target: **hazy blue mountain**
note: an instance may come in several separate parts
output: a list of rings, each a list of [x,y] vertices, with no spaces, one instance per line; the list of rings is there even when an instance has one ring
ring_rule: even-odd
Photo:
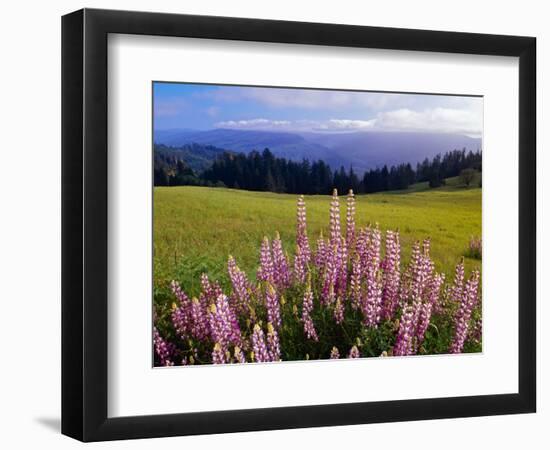
[[[347,168],[352,164],[358,173],[370,168],[409,162],[415,164],[425,158],[431,158],[439,153],[464,148],[475,151],[481,148],[481,140],[462,135],[452,134],[416,132],[364,132],[342,133],[300,133],[223,129],[218,129],[203,131],[180,129],[182,130],[160,130],[155,132],[154,139],[155,143],[169,146],[180,147],[194,143],[202,145],[208,145],[237,152],[260,151],[267,147],[276,155],[294,160],[308,159],[313,160],[322,159],[336,169],[342,165]]]
[[[439,153],[443,153],[457,149],[465,148],[474,151],[481,150],[481,139],[457,134],[417,132],[356,132],[354,133],[310,133],[304,136],[308,141],[319,143],[330,149],[330,156],[326,160],[331,166],[344,164],[346,168],[351,164],[359,170],[380,167],[385,164],[389,166],[407,162],[415,164],[426,158],[431,159]]]
[[[265,148],[269,148],[275,155],[294,160],[309,159],[325,159],[328,154],[328,149],[321,144],[308,141],[302,136],[296,133],[243,130],[219,129],[203,131],[183,130],[166,130],[156,131],[154,138],[155,143],[171,146],[180,146],[192,143],[215,146],[236,152],[242,152],[247,153],[253,150],[261,151]]]

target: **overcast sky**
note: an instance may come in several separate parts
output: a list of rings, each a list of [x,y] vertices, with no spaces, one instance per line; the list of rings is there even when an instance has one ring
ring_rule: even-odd
[[[483,99],[479,97],[452,96],[323,90],[204,85],[177,83],[154,83],[154,129],[172,129],[176,128],[197,129],[230,128],[235,129],[328,132],[371,131],[424,131],[462,134],[479,138],[482,133]]]

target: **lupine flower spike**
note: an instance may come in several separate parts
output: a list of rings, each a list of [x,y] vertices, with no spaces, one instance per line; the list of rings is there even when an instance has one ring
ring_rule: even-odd
[[[353,359],[356,358],[360,358],[360,353],[357,347],[357,346],[354,345],[350,350],[348,357],[349,358]]]
[[[229,256],[228,265],[228,273],[233,287],[233,291],[236,299],[236,307],[241,311],[246,311],[248,307],[250,299],[250,284],[244,271],[241,270],[236,264],[235,259],[231,256]]]
[[[156,354],[160,361],[160,366],[173,366],[173,353],[175,349],[174,345],[165,341],[160,335],[156,327],[154,327],[153,333],[154,349]]]
[[[274,279],[274,270],[271,249],[268,238],[264,237],[261,245],[260,256],[260,264],[257,275],[257,279],[262,281],[266,281],[272,283]]]
[[[279,298],[275,290],[271,284],[267,284],[266,289],[266,305],[268,320],[277,329],[281,328],[281,316],[280,309]]]
[[[290,273],[288,262],[283,250],[282,243],[279,233],[277,232],[272,246],[273,258],[273,268],[274,266],[273,280],[274,284],[280,289],[288,287],[290,283],[291,278]]]
[[[298,200],[297,209],[296,243],[300,250],[300,253],[302,257],[302,262],[305,266],[310,262],[311,252],[309,245],[308,237],[307,233],[306,212],[306,207],[304,197],[300,196]]]
[[[307,338],[312,340],[316,342],[318,341],[318,336],[312,319],[311,314],[313,310],[313,294],[311,288],[311,281],[309,278],[305,294],[304,294],[302,310],[302,321],[304,325],[304,331]]]
[[[257,362],[269,362],[270,358],[265,341],[264,334],[260,326],[256,323],[252,336],[252,344],[254,359]]]
[[[354,248],[355,242],[355,197],[353,192],[350,188],[347,198],[347,204],[346,227],[346,240],[347,248],[350,249]]]
[[[399,328],[394,348],[393,349],[393,355],[398,356],[405,356],[413,354],[414,323],[414,309],[410,306],[406,306],[403,311],[399,324]]]
[[[474,271],[465,286],[461,300],[460,306],[455,318],[455,334],[449,350],[452,353],[461,353],[468,334],[469,325],[473,310],[477,303],[478,299],[479,271]]]
[[[269,360],[273,362],[280,361],[281,357],[281,352],[278,334],[271,323],[267,323],[267,345]]]

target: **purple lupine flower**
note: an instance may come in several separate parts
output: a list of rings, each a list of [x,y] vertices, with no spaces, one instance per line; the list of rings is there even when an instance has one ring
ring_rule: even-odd
[[[302,253],[300,246],[296,245],[296,251],[294,259],[294,276],[298,283],[304,283],[306,279],[307,273],[307,264],[305,258]]]
[[[273,283],[274,277],[274,268],[272,255],[268,237],[264,237],[261,245],[260,256],[260,265],[257,274],[257,280]]]
[[[191,325],[190,310],[191,302],[187,295],[183,291],[180,286],[176,281],[171,281],[171,289],[176,297],[177,301],[173,304],[171,318],[176,333],[182,338],[187,337],[190,331]]]
[[[320,272],[324,267],[326,263],[327,257],[327,245],[325,239],[324,241],[322,231],[319,238],[317,241],[317,250],[314,257],[314,264]]]
[[[217,282],[210,282],[208,277],[206,273],[201,273],[201,284],[202,292],[206,301],[206,304],[209,305],[215,302],[218,297],[223,294],[222,290]]]
[[[206,273],[202,273],[200,277],[201,286],[202,290],[205,295],[209,295],[211,290],[211,285],[207,274]]]
[[[330,354],[330,359],[338,359],[340,358],[340,354],[338,348],[334,346],[332,347]]]
[[[190,329],[190,324],[189,311],[187,307],[179,306],[175,303],[172,306],[171,320],[177,335],[182,338],[186,338],[188,336]]]
[[[434,272],[434,264],[430,257],[430,242],[427,238],[421,245],[417,240],[413,247],[410,262],[404,275],[404,281],[401,286],[401,296],[400,303],[403,308],[402,319],[404,328],[398,332],[404,335],[397,338],[394,352],[398,355],[416,354],[423,341],[433,313],[439,300],[440,289],[444,279],[443,276]],[[413,315],[409,326],[409,314]]]
[[[423,242],[423,253],[426,258],[429,258],[430,254],[430,240],[429,238],[425,238]]]
[[[321,293],[321,303],[324,305],[332,305],[335,300],[335,293],[336,283],[338,276],[338,249],[336,245],[332,248],[327,249],[325,266],[323,276],[322,274],[323,281]]]
[[[474,325],[471,329],[468,336],[472,341],[476,343],[480,343],[482,339],[482,318],[478,318],[474,323]]]
[[[318,336],[312,319],[311,314],[313,310],[313,293],[311,289],[311,284],[309,280],[307,285],[303,300],[302,313],[302,321],[304,325],[304,331],[307,338],[312,340],[316,342],[318,341]]]
[[[190,312],[191,323],[190,330],[192,336],[199,340],[205,339],[209,334],[209,322],[207,313],[205,308],[204,301],[201,303],[198,298],[193,298],[191,303]]]
[[[353,260],[352,265],[352,273],[350,279],[350,292],[351,302],[352,308],[356,310],[360,308],[362,299],[361,278],[362,272],[360,256],[356,254]]]
[[[334,318],[337,324],[341,324],[344,320],[344,306],[342,301],[340,297],[337,298],[334,310]]]
[[[450,299],[455,302],[459,303],[463,297],[464,279],[464,258],[462,258],[461,262],[456,266],[455,271],[455,276],[453,281],[453,285],[450,292]]]
[[[367,263],[365,268],[366,276],[366,294],[362,303],[362,308],[364,324],[369,327],[376,327],[381,319],[382,295],[382,289],[380,281],[380,247],[381,235],[377,226],[371,233],[367,251],[368,255]]]
[[[252,338],[252,345],[254,356],[254,360],[257,362],[269,362],[270,360],[269,354],[266,345],[264,334],[262,330],[258,324],[256,324],[253,331]]]
[[[426,247],[421,245],[420,241],[416,241],[412,249],[410,262],[405,275],[408,282],[408,288],[407,297],[410,298],[421,297],[424,290],[427,273],[426,269],[429,268],[429,261],[426,261]]]
[[[299,283],[305,282],[308,264],[311,262],[311,252],[307,235],[306,214],[306,209],[303,195],[298,198],[297,211],[296,242],[296,251],[294,261],[294,273],[295,277]]]
[[[360,353],[358,348],[354,345],[350,350],[348,357],[350,359],[360,358]]]
[[[244,353],[240,347],[239,346],[235,346],[234,351],[234,359],[236,363],[246,363],[246,361]]]
[[[422,262],[423,282],[422,291],[421,289],[422,294],[426,294],[429,287],[429,282],[434,271],[434,264],[430,257],[430,239],[425,239],[423,242],[423,253]]]
[[[224,364],[227,362],[226,359],[226,352],[223,347],[219,342],[216,342],[213,349],[211,357],[212,357],[212,363],[215,364]]]
[[[326,268],[324,289],[326,302],[330,304],[334,303],[335,297],[329,293],[332,292],[341,296],[345,295],[347,280],[347,251],[346,242],[342,236],[340,222],[340,210],[338,194],[336,189],[334,189],[330,207],[330,237],[329,242],[330,246],[326,254],[325,264]]]
[[[347,198],[347,203],[346,226],[346,242],[347,248],[351,250],[354,249],[355,241],[355,197],[353,192],[350,188]]]
[[[244,345],[242,337],[239,323],[236,311],[230,307],[228,313],[229,322],[231,325],[231,329],[230,342],[236,345]]]
[[[279,234],[277,231],[272,247],[273,256],[274,276],[274,284],[280,289],[288,287],[290,283],[290,272],[287,258],[283,251],[282,242]]]
[[[306,211],[306,207],[303,194],[298,198],[297,207],[297,216],[296,237],[296,241],[298,248],[299,246],[301,256],[302,256],[304,265],[306,265],[310,262],[311,254],[307,233]]]
[[[340,213],[339,199],[338,196],[337,189],[334,189],[330,206],[330,240],[329,240],[331,247],[339,246],[341,241]]]
[[[345,296],[347,287],[348,267],[347,269],[348,254],[347,247],[343,239],[337,249],[337,258],[335,262],[336,268],[337,268],[335,288],[338,295],[341,296]]]
[[[281,352],[279,339],[278,334],[271,323],[267,323],[267,349],[270,361],[275,362],[281,360]]]
[[[386,254],[382,264],[383,272],[382,309],[383,318],[387,320],[391,320],[397,307],[399,298],[399,289],[401,276],[400,271],[400,250],[399,233],[387,230],[386,235]]]
[[[228,272],[232,285],[237,308],[242,311],[246,311],[250,300],[250,291],[251,287],[245,272],[240,269],[237,265],[234,258],[230,255],[228,259]]]
[[[369,248],[371,235],[371,231],[372,231],[370,227],[365,227],[359,231],[356,241],[356,254],[360,256],[361,267],[365,268],[368,264],[369,258]]]
[[[159,359],[161,366],[174,366],[173,358],[173,354],[175,350],[174,344],[168,342],[162,338],[156,327],[154,327],[153,332],[153,343],[155,352]]]
[[[429,255],[430,242],[427,238],[423,243],[422,247],[422,251],[414,262],[412,273],[411,292],[412,304],[414,311],[414,317],[413,321],[416,340],[414,344],[416,352],[419,345],[424,339],[424,334],[428,326],[432,311],[433,305],[430,298],[431,294],[429,290],[433,276],[433,264]]]
[[[431,278],[428,289],[429,291],[428,297],[428,301],[432,304],[434,313],[438,314],[442,312],[442,306],[440,301],[441,289],[445,280],[445,274],[434,273]]]
[[[415,335],[416,339],[415,344],[416,348],[418,349],[424,340],[425,334],[429,325],[432,312],[433,304],[429,302],[425,302],[418,305],[419,309],[420,309],[417,315],[418,319],[416,324]]]
[[[399,327],[393,351],[393,356],[405,356],[414,354],[413,342],[414,334],[414,318],[415,312],[412,306],[408,305],[404,307],[401,318],[399,323]]]
[[[401,284],[400,301],[400,306],[404,307],[411,298],[418,298],[417,291],[415,284],[418,277],[418,272],[421,265],[420,241],[415,241],[411,250],[411,257],[403,275],[403,279]]]
[[[413,251],[411,257],[411,284],[410,295],[412,298],[419,299],[421,298],[423,291],[425,287],[426,276],[425,269],[425,259],[420,249],[420,244],[418,241],[413,248]]]
[[[231,335],[231,327],[227,315],[227,311],[229,308],[227,297],[223,296],[225,299],[225,303],[218,302],[215,304],[211,305],[208,318],[209,318],[209,324],[211,332],[211,336],[214,341],[227,346]],[[227,302],[227,307],[224,306]]]
[[[236,344],[240,344],[240,329],[236,317],[229,304],[227,296],[222,294],[218,298],[215,305],[211,305],[211,310],[209,316],[209,323],[212,340],[220,344],[225,353],[230,343]]]
[[[180,286],[178,282],[173,280],[170,285],[172,291],[175,296],[182,306],[183,304],[187,305],[189,304],[189,300],[188,296],[184,293]]]
[[[420,266],[420,260],[421,256],[420,251],[420,242],[416,241],[413,245],[411,252],[410,260],[403,275],[403,279],[401,284],[400,293],[400,306],[404,307],[407,300],[413,295],[414,287],[414,281],[417,276],[418,267]]]
[[[279,299],[277,293],[271,284],[267,284],[265,297],[268,320],[276,329],[280,329],[282,323],[281,321],[281,317]]]
[[[473,310],[478,300],[479,273],[476,269],[472,274],[465,287],[463,293],[460,306],[455,317],[455,334],[449,350],[450,353],[461,353],[468,334],[469,324]]]

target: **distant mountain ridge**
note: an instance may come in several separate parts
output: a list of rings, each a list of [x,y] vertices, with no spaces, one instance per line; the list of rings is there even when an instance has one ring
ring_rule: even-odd
[[[186,130],[161,130],[155,132],[154,141],[158,144],[177,147],[187,144],[195,143],[203,145],[209,145],[237,152],[248,153],[253,150],[260,151],[268,147],[272,152],[278,156],[294,160],[309,159],[324,159],[330,151],[320,144],[307,141],[304,137],[294,133],[244,130],[215,129],[206,131]]]
[[[155,157],[176,158],[174,159],[184,161],[191,169],[197,173],[200,173],[210,167],[215,159],[228,150],[215,147],[215,146],[193,143],[191,144],[185,144],[177,147],[171,146],[167,146],[163,144],[155,144],[154,149],[155,153]]]
[[[408,163],[415,164],[427,158],[431,159],[438,154],[462,148],[474,151],[481,150],[481,139],[457,134],[418,132],[367,132],[321,133],[310,132],[304,133],[226,129],[200,130],[180,129],[176,130],[156,130],[154,134],[154,143],[174,147],[186,146],[191,150],[192,143],[238,152],[248,153],[253,150],[262,150],[267,147],[277,156],[297,161],[307,159],[311,161],[322,159],[334,169],[341,167],[349,168],[351,164],[359,174],[371,168]]]

